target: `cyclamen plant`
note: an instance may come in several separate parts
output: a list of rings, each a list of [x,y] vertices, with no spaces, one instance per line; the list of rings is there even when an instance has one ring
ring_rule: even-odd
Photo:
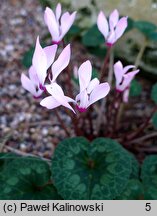
[[[97,26],[99,30],[104,37],[104,47],[106,44],[107,50],[102,67],[97,77],[93,77],[92,63],[88,59],[81,63],[79,67],[71,65],[71,52],[72,48],[71,44],[65,45],[64,37],[74,22],[76,15],[76,11],[70,15],[68,11],[61,15],[62,11],[61,4],[58,4],[54,12],[48,6],[45,11],[44,19],[52,38],[52,45],[42,48],[39,39],[39,35],[37,38],[31,66],[28,72],[29,76],[22,74],[21,79],[22,86],[36,99],[43,108],[53,110],[68,138],[58,144],[52,157],[52,162],[51,169],[45,161],[37,158],[29,157],[21,159],[20,167],[19,171],[16,170],[19,162],[17,158],[11,159],[11,163],[9,162],[10,156],[1,155],[1,160],[7,161],[6,165],[9,171],[2,180],[3,189],[0,192],[0,196],[4,199],[45,199],[108,199],[157,199],[156,192],[152,193],[154,175],[151,171],[153,166],[157,166],[157,156],[151,156],[145,160],[142,169],[141,176],[139,176],[139,165],[135,157],[130,151],[133,152],[131,144],[132,140],[138,137],[147,126],[149,121],[157,108],[152,111],[151,115],[136,131],[122,130],[120,123],[123,114],[122,109],[122,105],[129,102],[129,94],[132,80],[140,72],[135,65],[129,65],[123,66],[122,62],[118,61],[109,67],[111,60],[111,55],[115,45],[127,28],[127,17],[123,17],[119,19],[119,14],[116,9],[111,13],[108,21],[102,10],[99,14],[97,20]],[[62,107],[71,120],[71,125],[65,125],[58,111]],[[151,187],[147,184],[152,181]],[[111,81],[114,74],[114,82]],[[147,172],[151,173],[148,178]],[[34,185],[32,190],[30,185]],[[28,182],[24,181],[27,177]],[[73,80],[77,80],[76,84]]]

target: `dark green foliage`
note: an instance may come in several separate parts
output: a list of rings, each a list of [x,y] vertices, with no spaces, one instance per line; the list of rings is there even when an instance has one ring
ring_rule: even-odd
[[[88,51],[92,54],[99,57],[103,59],[105,56],[107,52],[107,49],[104,43],[102,46],[98,48],[96,47],[88,47]]]
[[[24,55],[22,60],[22,64],[27,68],[29,68],[32,64],[32,59],[34,51],[35,48],[33,47],[31,47]]]
[[[1,169],[0,182],[2,186],[0,192],[0,199],[8,199],[17,200],[21,199],[30,200],[36,200],[41,199],[39,200],[49,199],[53,200],[57,199],[61,199],[51,182],[51,173],[49,167],[49,166],[46,162],[34,157],[24,157],[26,158],[16,157],[12,158],[13,157],[9,156],[10,158],[8,158],[7,154],[6,157],[2,156],[0,160],[3,166]]]
[[[43,7],[44,8],[48,6],[48,7],[52,8],[56,5],[55,4],[52,0],[38,0]]]
[[[143,186],[141,182],[139,180],[139,164],[138,162],[133,155],[130,154],[130,155],[132,159],[132,169],[129,180],[127,184],[127,185],[123,191],[116,199],[119,200],[138,200],[142,198],[143,196]]]
[[[152,41],[157,42],[157,32],[150,32],[152,33],[148,34],[148,39]]]
[[[157,129],[157,112],[155,112],[152,118],[152,122],[155,129]]]
[[[147,21],[141,21],[143,20],[134,22],[134,27],[138,29],[140,31],[149,39],[150,35],[156,31],[157,30],[157,26],[156,25],[152,23]]]
[[[82,32],[81,28],[76,25],[72,25],[72,26],[68,32],[65,36],[65,40],[68,44],[72,39],[77,38],[81,36],[81,30]]]
[[[140,170],[139,172],[140,168],[139,163],[138,162],[134,156],[133,154],[129,153],[128,153],[131,157],[132,163],[132,167],[130,177],[130,179],[139,179],[139,174]]]
[[[126,33],[134,28],[134,20],[132,18],[128,17],[127,22],[128,20],[128,25],[125,31],[125,33]]]
[[[157,200],[157,155],[150,155],[152,156],[147,156],[143,163],[142,167],[141,176],[142,181],[144,186],[144,198],[147,199],[153,200]]]
[[[82,42],[84,46],[85,45],[87,47],[93,47],[98,49],[99,46],[105,43],[105,40],[103,36],[99,31],[96,24],[94,25],[89,29],[86,31],[82,38]]]
[[[151,98],[155,103],[156,105],[157,103],[157,83],[154,85],[153,85],[151,93]]]
[[[127,185],[129,178],[131,174],[131,170],[132,160],[130,154],[125,150],[115,141],[110,139],[104,138],[99,138],[95,139],[91,144],[85,138],[81,137],[77,137],[75,138],[70,138],[65,140],[58,145],[52,160],[52,175],[54,180],[54,184],[61,195],[64,199],[78,199],[82,200],[91,199],[97,200],[113,199],[121,193]]]
[[[130,179],[128,182],[128,183],[124,191],[117,199],[120,200],[138,200],[142,198],[143,194],[143,188],[142,184],[139,180],[135,179]]]
[[[140,83],[136,80],[134,79],[131,83],[130,90],[130,94],[129,95],[133,97],[138,96],[140,95],[142,91],[142,87]]]

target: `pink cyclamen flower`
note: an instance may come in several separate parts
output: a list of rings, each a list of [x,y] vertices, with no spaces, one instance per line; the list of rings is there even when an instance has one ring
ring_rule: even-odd
[[[29,78],[24,74],[21,75],[21,81],[23,88],[30,92],[34,97],[35,98],[39,98],[43,92],[43,90],[41,90],[40,85],[40,83],[36,72],[33,66],[31,66],[28,72],[29,74]]]
[[[69,12],[66,12],[61,15],[62,11],[61,5],[62,4],[58,3],[56,8],[55,13],[48,7],[46,7],[45,14],[44,13],[44,18],[45,22],[48,27],[50,33],[52,37],[53,43],[59,44],[67,32],[68,32],[72,25],[75,19],[76,13],[77,12],[73,12],[70,16]]]
[[[46,85],[46,88],[47,92],[52,96],[49,96],[43,99],[40,103],[40,105],[47,108],[48,109],[53,109],[57,107],[63,105],[61,106],[65,106],[65,107],[70,109],[71,110],[75,113],[75,112],[71,106],[70,106],[69,102],[71,102],[75,103],[75,101],[69,97],[65,96],[63,91],[61,87],[56,83],[53,83],[49,85]]]
[[[116,9],[110,14],[109,19],[109,23],[107,20],[104,13],[101,10],[100,12],[97,19],[97,25],[99,30],[103,35],[105,37],[106,43],[107,46],[111,46],[122,36],[124,32],[127,27],[127,17],[123,17],[119,19],[119,13]]]
[[[118,92],[122,92],[130,88],[131,81],[132,81],[135,76],[139,71],[140,70],[136,70],[129,72],[129,70],[135,68],[135,66],[133,65],[129,65],[125,67],[124,68],[122,64],[119,60],[118,62],[114,64],[114,72],[116,80],[116,89]],[[128,94],[129,93],[125,94],[128,95]]]
[[[57,45],[48,46],[44,48],[41,47],[39,40],[39,38],[37,38],[37,40],[35,50],[33,57],[31,69],[30,68],[29,75],[30,79],[23,74],[22,74],[21,78],[22,86],[36,97],[39,97],[45,89],[45,83],[47,76],[51,82],[55,82],[58,76],[67,66],[69,64],[71,52],[70,48],[70,44],[66,46],[60,54],[58,58],[54,61],[57,49]],[[47,71],[50,66],[51,66],[51,75],[50,72],[48,77]],[[31,78],[35,76],[35,79]],[[28,82],[29,80],[29,84],[28,86]]]
[[[32,63],[32,65],[29,70],[29,79],[26,75],[22,74],[21,76],[21,80],[23,88],[24,88],[32,94],[33,94],[34,97],[38,97],[41,95],[45,88],[44,86],[46,77],[47,77],[47,70],[54,61],[57,49],[57,45],[53,45],[42,48],[39,41],[39,37],[37,37],[35,49],[33,56]]]
[[[79,83],[80,87],[80,92],[76,97],[75,102],[76,100],[76,105],[77,109],[81,112],[85,112],[90,105],[101,99],[106,96],[109,92],[110,88],[109,84],[107,82],[103,83],[100,84],[99,80],[96,78],[95,78],[91,80],[92,76],[92,67],[90,61],[88,60],[81,65],[78,70]]]

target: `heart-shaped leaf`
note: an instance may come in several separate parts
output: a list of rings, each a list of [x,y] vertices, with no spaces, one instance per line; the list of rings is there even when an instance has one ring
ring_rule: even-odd
[[[143,163],[142,167],[141,178],[142,179],[145,191],[144,196],[145,199],[151,199],[156,200],[157,198],[157,155],[150,155],[152,156],[147,156]]]
[[[127,151],[120,145],[115,141],[110,139],[104,138],[99,138],[95,139],[91,144],[85,138],[81,137],[77,137],[75,138],[70,138],[65,140],[58,145],[55,151],[52,161],[52,173],[54,184],[59,192],[63,198],[71,200],[75,199],[80,200],[98,200],[113,199],[123,191],[127,184],[131,173],[131,169],[132,161],[131,157]]]
[[[4,181],[3,187],[1,188],[0,193],[0,199],[9,199],[16,200],[23,199],[27,200],[31,199],[35,200],[42,199],[40,200],[47,199],[61,199],[51,182],[51,173],[48,164],[40,159],[32,157],[25,157],[27,158],[18,157],[10,163],[9,164],[3,173],[4,177],[3,181]]]
[[[15,159],[18,157],[18,156],[12,153],[0,153],[0,185],[3,186],[4,182],[5,184],[4,179],[5,175],[4,174],[7,169],[8,165]]]
[[[139,180],[139,164],[138,162],[132,154],[130,154],[132,159],[132,170],[130,176],[130,178],[125,189],[123,191],[116,199],[117,200],[138,200],[142,198],[143,198],[143,186],[141,182]]]

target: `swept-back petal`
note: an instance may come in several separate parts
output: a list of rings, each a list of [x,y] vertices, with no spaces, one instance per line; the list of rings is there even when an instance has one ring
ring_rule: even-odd
[[[60,39],[61,41],[67,32],[68,32],[72,25],[75,19],[76,15],[76,11],[74,12],[70,15],[69,12],[65,12],[61,17],[61,23],[60,27],[61,31]]]
[[[40,82],[43,85],[44,84],[47,73],[47,60],[46,55],[43,49],[40,44],[39,39],[39,37],[37,37],[35,50],[34,53],[32,61],[32,64],[35,69]]]
[[[112,25],[114,29],[117,24],[119,19],[119,14],[117,9],[116,9],[110,14],[109,19],[109,20],[110,29]]]
[[[29,69],[29,72],[28,70],[30,80],[36,85],[39,85],[39,80],[35,69],[32,65]]]
[[[95,78],[93,79],[92,79],[88,86],[87,91],[88,94],[90,94],[94,88],[98,85],[99,85],[100,81],[96,78]]]
[[[102,83],[95,87],[93,91],[92,91],[90,96],[89,99],[89,103],[88,107],[89,106],[99,100],[103,98],[108,94],[110,90],[110,86],[109,85],[106,81],[105,83]]]
[[[122,61],[119,61],[115,63],[114,66],[114,72],[116,80],[116,85],[119,85],[121,83],[124,73],[123,66],[121,62]]]
[[[121,86],[121,91],[123,91],[128,87],[130,86],[131,82],[134,78],[135,76],[139,71],[140,70],[136,70],[134,71],[124,75],[124,80]]]
[[[36,87],[32,81],[24,74],[22,74],[21,77],[21,81],[23,88],[30,92],[33,96],[38,97],[42,94],[43,91],[40,89],[36,90]]]
[[[45,52],[47,60],[47,70],[50,66],[54,61],[55,55],[56,55],[57,47],[59,46],[55,45],[50,45],[52,46],[48,46],[44,48],[44,52]]]
[[[88,60],[83,63],[81,65],[78,70],[79,82],[80,88],[80,92],[81,92],[88,87],[89,84],[91,79],[92,73],[92,66],[90,61]]]
[[[47,6],[44,14],[44,18],[45,22],[48,27],[50,33],[52,37],[53,41],[58,42],[59,42],[59,33],[60,35],[59,29],[59,25],[57,20],[55,16],[53,11],[48,7]]]
[[[122,36],[124,32],[127,27],[128,23],[127,22],[127,17],[123,17],[118,21],[115,31],[116,36],[116,40],[117,40]]]
[[[135,65],[127,65],[129,66],[125,66],[123,69],[124,74],[125,74],[131,69],[135,68]]]
[[[61,105],[60,103],[51,96],[49,96],[45,98],[40,102],[40,105],[47,108],[48,109],[53,109]]]
[[[70,109],[75,113],[75,112],[71,106],[70,106],[68,102],[71,102],[69,98],[67,100],[67,97],[65,96],[63,91],[61,87],[56,83],[53,83],[49,85],[46,85],[46,88],[49,93],[53,96],[56,101],[62,105]]]
[[[56,12],[55,10],[56,18],[59,22],[60,15],[61,17],[61,10],[62,12],[61,4],[59,2],[56,7]]]
[[[69,43],[63,50],[56,61],[53,63],[51,68],[52,70],[53,77],[52,82],[54,82],[60,73],[68,66],[70,59],[71,52],[70,45]]]
[[[97,25],[99,30],[103,35],[105,38],[106,40],[109,32],[109,28],[107,20],[104,13],[101,11],[100,12],[97,19]]]

